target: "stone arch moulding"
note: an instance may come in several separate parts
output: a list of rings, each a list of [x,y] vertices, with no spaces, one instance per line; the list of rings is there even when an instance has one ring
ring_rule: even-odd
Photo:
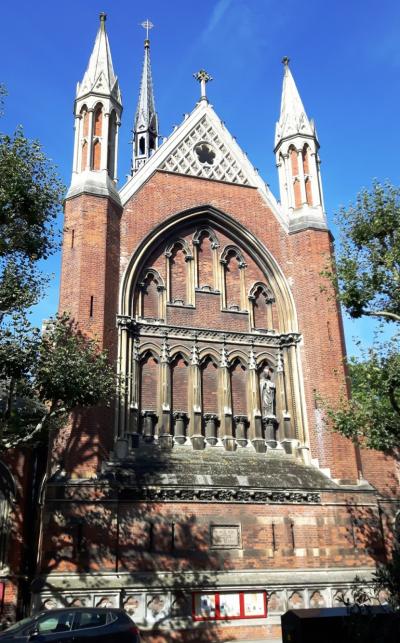
[[[199,226],[199,227],[194,234],[192,240],[193,245],[197,245],[200,241],[203,235],[208,235],[211,241],[215,248],[218,248],[220,245],[217,237],[214,231],[208,226]]]
[[[157,293],[156,298],[156,302],[152,302],[157,310],[153,311],[153,317],[160,320],[165,318],[166,297],[165,293],[166,289],[164,281],[157,270],[150,267],[143,268],[139,282],[138,281],[134,305],[139,317],[146,317],[146,301],[145,297],[148,292],[146,289],[146,284],[150,280],[153,280]]]
[[[199,363],[202,367],[209,358],[214,364],[214,365],[218,367],[220,359],[220,355],[217,349],[210,347],[206,347],[204,348],[199,350]]]
[[[138,281],[142,267],[153,248],[160,244],[167,234],[172,236],[173,229],[193,223],[200,227],[203,223],[206,227],[211,224],[223,233],[224,230],[228,231],[233,239],[240,245],[244,245],[248,253],[263,272],[275,295],[280,330],[285,333],[298,332],[298,323],[294,300],[287,281],[277,261],[265,245],[243,226],[229,215],[211,206],[200,206],[181,212],[175,213],[154,228],[140,243],[131,257],[125,269],[120,288],[119,299],[119,315],[132,316],[133,293]]]
[[[185,280],[184,292],[180,287],[178,294],[178,300],[182,303],[188,305],[194,305],[194,285],[193,262],[194,257],[190,247],[187,241],[181,237],[177,237],[170,242],[167,246],[164,253],[167,261],[166,271],[167,277],[167,297],[168,303],[176,303],[175,292],[175,284],[173,275],[174,253],[178,253],[181,249],[185,264],[184,268]]]
[[[188,365],[190,362],[191,354],[187,347],[181,344],[177,344],[170,347],[170,355],[171,361],[178,355],[180,355]]]

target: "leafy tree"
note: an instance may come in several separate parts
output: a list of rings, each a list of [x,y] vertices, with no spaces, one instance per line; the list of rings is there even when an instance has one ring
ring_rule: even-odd
[[[364,446],[384,451],[393,450],[398,450],[400,443],[400,357],[397,340],[393,340],[386,345],[371,347],[362,359],[351,358],[348,362],[349,375],[352,394],[349,400],[345,395],[336,409],[327,408],[328,418],[335,429],[347,437],[355,441],[361,440]]]
[[[400,321],[400,189],[389,184],[374,182],[371,191],[363,190],[358,196],[355,203],[341,210],[337,218],[340,234],[340,241],[335,272],[326,273],[337,286],[338,297],[345,310],[352,318],[369,317],[378,318],[384,325],[391,324],[393,331],[393,338],[384,344],[376,344],[359,359],[350,359],[348,365],[352,396],[350,400],[344,395],[337,409],[328,408],[327,413],[333,428],[355,441],[362,440],[363,445],[380,450],[397,449],[400,445],[400,362],[399,339],[395,332]]]
[[[25,138],[21,127],[11,136],[0,132],[0,447],[5,448],[40,436],[58,418],[65,415],[75,406],[91,406],[111,395],[112,370],[104,353],[99,352],[95,342],[82,336],[72,321],[65,316],[55,319],[44,336],[29,323],[29,310],[40,298],[48,281],[39,268],[39,261],[47,258],[60,246],[56,222],[65,189],[58,177],[55,166],[46,156],[39,142]],[[6,89],[0,84],[0,116]]]
[[[340,230],[340,246],[337,259],[336,272],[338,283],[339,298],[347,313],[354,318],[370,316],[389,321],[400,322],[400,189],[387,183],[383,184],[374,181],[371,191],[363,190],[358,196],[355,203],[346,209],[342,208],[337,218],[337,222]]]
[[[44,432],[66,417],[74,407],[88,407],[110,399],[114,386],[114,372],[104,352],[99,352],[96,341],[84,336],[68,316],[64,315],[47,322],[47,329],[41,337],[36,331],[31,334],[30,341],[20,343],[20,353],[12,363],[11,355],[6,353],[7,345],[0,346],[5,352],[5,362],[9,369],[8,373],[13,375],[14,387],[9,405],[4,407],[2,420],[4,432],[3,439],[3,447],[9,447],[41,437]],[[21,368],[23,362],[25,367]]]
[[[24,136],[20,127],[13,136],[0,133],[0,319],[16,310],[22,311],[39,300],[46,280],[37,268],[38,260],[47,258],[58,248],[58,238],[56,227],[56,221],[64,191],[64,187],[58,178],[55,167],[47,158],[38,141],[31,141]]]

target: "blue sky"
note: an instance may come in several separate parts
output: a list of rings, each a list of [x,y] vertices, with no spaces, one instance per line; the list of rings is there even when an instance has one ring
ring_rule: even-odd
[[[83,76],[97,31],[99,11],[105,11],[114,65],[122,89],[124,109],[120,137],[119,178],[122,185],[130,165],[130,131],[136,104],[142,61],[144,32],[138,24],[148,16],[156,26],[151,33],[152,68],[161,133],[167,135],[195,105],[200,90],[191,75],[203,66],[215,77],[208,89],[208,95],[217,112],[277,195],[277,178],[272,149],[275,123],[279,112],[282,77],[281,57],[289,55],[291,68],[309,116],[315,119],[321,146],[322,174],[326,208],[330,222],[341,204],[349,204],[362,186],[369,186],[374,177],[400,183],[400,124],[399,120],[400,84],[400,3],[395,0],[309,0],[301,4],[295,0],[204,0],[200,3],[187,0],[148,0],[144,3],[121,0],[60,1],[40,0],[36,3],[20,0],[2,4],[2,36],[0,40],[1,81],[6,84],[9,94],[0,128],[10,131],[22,123],[27,136],[40,138],[47,153],[56,163],[65,184],[69,183],[72,158],[73,134],[73,103],[76,83]],[[51,259],[45,269],[55,274],[47,297],[34,311],[35,322],[57,311],[59,255]],[[349,353],[355,352],[352,335],[360,335],[368,342],[371,331],[371,325],[345,321]]]

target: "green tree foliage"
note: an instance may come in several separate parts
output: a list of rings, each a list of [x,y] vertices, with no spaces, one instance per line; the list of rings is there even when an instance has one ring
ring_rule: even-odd
[[[39,267],[39,261],[46,259],[58,248],[59,238],[56,225],[65,188],[58,177],[55,166],[46,156],[39,142],[27,139],[19,127],[13,136],[0,133],[0,448],[8,447],[42,435],[55,419],[66,415],[74,406],[90,406],[110,397],[113,374],[105,354],[98,351],[95,342],[82,336],[71,320],[64,316],[53,320],[44,336],[29,323],[29,308],[40,299],[47,282]],[[0,84],[0,116],[6,89]]]
[[[336,271],[339,288],[339,298],[350,317],[372,316],[391,321],[400,322],[400,189],[387,183],[383,185],[375,181],[371,191],[363,190],[358,196],[355,204],[340,211],[337,220],[340,231],[340,247],[337,259]]]
[[[385,451],[400,447],[400,363],[399,338],[396,334],[400,313],[400,189],[388,184],[374,183],[371,190],[363,190],[358,196],[355,203],[341,210],[337,218],[340,235],[340,240],[335,273],[327,273],[337,286],[338,297],[344,309],[352,318],[369,317],[377,318],[385,325],[392,324],[393,338],[384,344],[376,344],[359,359],[351,359],[348,363],[352,397],[349,401],[345,394],[337,409],[327,409],[331,427],[355,441],[361,440],[364,446]]]
[[[75,407],[86,407],[95,405],[102,401],[106,403],[112,395],[114,387],[114,372],[105,353],[98,350],[97,342],[84,336],[68,316],[64,315],[47,322],[47,327],[42,336],[34,329],[31,334],[23,334],[24,341],[19,344],[20,353],[13,359],[11,353],[14,348],[13,344],[8,354],[6,341],[0,347],[0,360],[4,357],[3,364],[8,366],[8,380],[13,382],[8,409],[4,404],[1,420],[3,427],[3,447],[8,447],[42,437],[45,431],[57,424]]]
[[[20,127],[13,136],[0,133],[0,317],[11,313],[15,310],[23,310],[37,301],[42,293],[45,281],[37,266],[38,260],[47,258],[57,247],[58,241],[56,227],[56,221],[64,191],[64,187],[58,178],[55,167],[47,158],[38,141],[27,140]]]
[[[347,437],[355,441],[361,440],[364,446],[384,451],[398,448],[400,444],[400,356],[397,342],[393,340],[388,344],[371,348],[362,359],[351,358],[348,363],[352,394],[349,401],[346,395],[336,409],[328,408],[327,412],[330,420],[335,429]]]

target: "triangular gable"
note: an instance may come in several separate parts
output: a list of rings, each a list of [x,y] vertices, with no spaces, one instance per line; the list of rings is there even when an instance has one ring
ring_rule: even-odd
[[[225,127],[209,103],[201,100],[190,115],[173,132],[162,144],[153,155],[128,181],[120,190],[121,202],[124,206],[132,196],[156,170],[162,170],[180,174],[216,180],[254,187],[259,189],[267,203],[281,223],[286,228],[288,223],[283,216],[279,205],[267,186],[234,139]]]
[[[185,138],[178,143],[175,148],[161,165],[160,169],[183,174],[246,185],[251,184],[251,178],[228,145],[214,127],[207,112],[192,128]]]

